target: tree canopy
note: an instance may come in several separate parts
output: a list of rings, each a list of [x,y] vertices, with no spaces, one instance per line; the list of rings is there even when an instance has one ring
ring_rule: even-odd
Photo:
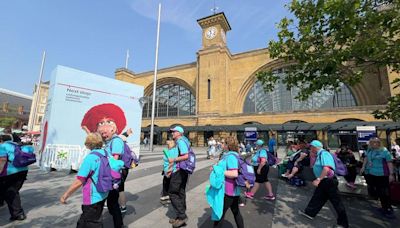
[[[343,83],[351,86],[361,81],[367,70],[373,68],[390,67],[392,71],[400,72],[400,0],[293,0],[287,6],[290,12],[294,15],[296,19],[284,18],[278,23],[278,40],[269,42],[270,57],[280,59],[290,64],[285,69],[284,77],[273,74],[272,69],[258,73],[257,77],[267,91],[272,91],[277,81],[281,80],[288,88],[297,87],[301,90],[297,97],[303,101],[316,92],[323,90],[338,90]],[[400,97],[392,97],[390,101],[399,112]],[[393,119],[389,113],[384,114],[377,112],[376,117]]]

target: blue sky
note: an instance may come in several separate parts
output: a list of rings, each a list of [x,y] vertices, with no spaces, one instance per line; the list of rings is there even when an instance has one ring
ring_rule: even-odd
[[[196,20],[212,14],[211,9],[214,4],[212,0],[64,0],[0,0],[0,87],[32,96],[33,86],[38,80],[43,49],[47,55],[44,72],[44,80],[49,80],[51,72],[57,65],[63,65],[113,78],[115,70],[125,65],[126,50],[130,49],[129,69],[137,73],[154,70],[154,61],[158,3],[162,3],[161,27],[159,57],[159,68],[194,62],[196,58],[196,53],[201,47],[201,29]],[[276,24],[282,17],[290,15],[284,5],[290,0],[216,0],[216,4],[219,8],[219,12],[223,11],[227,17],[232,29],[227,35],[228,47],[232,53],[237,53],[265,47],[270,39],[275,39],[277,31]]]

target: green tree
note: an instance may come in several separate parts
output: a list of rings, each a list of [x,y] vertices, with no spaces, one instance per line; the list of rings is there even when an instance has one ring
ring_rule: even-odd
[[[16,118],[12,117],[1,117],[0,120],[0,127],[10,127],[16,122]]]
[[[297,99],[305,100],[314,93],[323,90],[338,90],[343,83],[351,86],[361,81],[367,70],[388,67],[396,72],[400,72],[400,0],[293,0],[286,6],[296,19],[283,18],[278,25],[279,32],[277,41],[269,41],[270,56],[284,61],[289,64],[283,77],[273,74],[272,70],[263,71],[257,74],[258,79],[267,91],[272,91],[277,81],[281,79],[288,89],[297,86],[300,90]],[[376,111],[376,118],[390,118],[397,121],[399,117],[390,113],[400,113],[398,96],[390,98],[388,105],[395,109],[384,114]]]

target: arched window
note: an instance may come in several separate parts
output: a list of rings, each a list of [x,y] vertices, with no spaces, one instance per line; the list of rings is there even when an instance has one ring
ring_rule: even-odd
[[[195,108],[196,102],[195,97],[190,90],[181,85],[175,84],[168,84],[160,86],[156,89],[156,97],[155,116],[158,117],[184,116],[195,115]],[[150,96],[146,101],[143,109],[142,118],[151,118],[152,102],[152,97]]]
[[[302,101],[295,99],[299,92],[299,88],[293,88],[289,90],[286,89],[286,85],[279,81],[272,92],[265,92],[261,83],[257,81],[249,91],[246,97],[243,109],[243,113],[272,112],[281,112],[301,110],[322,109],[341,107],[346,107],[357,106],[356,101],[349,88],[344,84],[340,87],[340,91],[337,92],[329,90],[324,90],[318,93],[314,93],[309,99]],[[276,74],[284,74],[284,71],[281,69],[274,72]]]

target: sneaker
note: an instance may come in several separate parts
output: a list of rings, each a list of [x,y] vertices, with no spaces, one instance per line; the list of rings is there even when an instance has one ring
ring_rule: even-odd
[[[121,213],[126,213],[127,211],[127,207],[126,206],[122,207],[123,206],[120,207]]]
[[[309,219],[312,220],[315,218],[309,215],[303,210],[299,210],[299,214],[300,214]]]
[[[22,214],[14,217],[10,217],[9,220],[12,221],[18,220],[21,221],[26,219],[27,218],[25,214]]]
[[[387,209],[389,210],[383,210],[382,209],[383,213],[382,212],[383,216],[389,219],[393,219],[396,218],[394,214],[393,210]]]
[[[107,203],[105,203],[103,207],[103,209],[108,209]]]
[[[176,223],[174,222],[178,219],[176,218],[170,218],[169,221],[170,224]]]
[[[254,199],[254,195],[250,192],[245,192],[244,194],[246,198],[253,199]]]
[[[186,225],[186,223],[188,220],[188,218],[184,218],[186,219],[176,219],[174,223],[172,223],[172,226],[175,228],[181,227],[185,225]]]
[[[162,201],[169,200],[170,199],[169,195],[164,196],[160,197],[161,202]]]
[[[244,207],[245,205],[245,203],[239,203],[240,208],[241,207]]]
[[[268,195],[264,197],[263,198],[263,199],[270,200],[275,200],[276,199],[274,195]]]

